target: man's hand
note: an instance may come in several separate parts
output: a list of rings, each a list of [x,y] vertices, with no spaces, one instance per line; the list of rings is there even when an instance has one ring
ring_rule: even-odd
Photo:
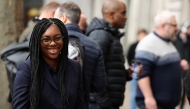
[[[141,76],[142,74],[143,69],[143,65],[140,65],[139,71],[138,72],[138,76]]]
[[[135,69],[131,66],[129,66],[128,73],[129,77],[133,78],[132,77],[132,74],[134,70]],[[141,64],[139,67],[138,74],[138,76],[141,76],[142,75],[143,67]]]
[[[180,62],[180,64],[182,71],[187,71],[189,68],[188,62],[184,59],[183,58]]]
[[[128,73],[129,77],[132,78],[133,67],[129,66]]]
[[[155,99],[153,98],[155,97],[148,97],[147,99],[146,97],[144,103],[145,101],[145,105],[146,109],[157,109],[157,104]]]

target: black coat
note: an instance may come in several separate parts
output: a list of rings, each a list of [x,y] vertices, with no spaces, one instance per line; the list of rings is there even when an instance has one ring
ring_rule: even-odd
[[[84,98],[84,96],[82,86],[82,80],[80,69],[81,71],[79,63],[73,60],[68,59],[68,63],[66,77],[66,86],[65,84],[66,90],[66,96],[69,102],[68,109],[85,109]],[[29,109],[30,105],[29,104],[29,91],[31,83],[31,67],[30,60],[28,59],[20,64],[18,67],[18,69],[16,77],[14,83],[13,104],[13,109]],[[40,97],[39,101],[40,101],[36,108],[37,109],[63,109],[63,105],[64,105],[61,101],[61,96],[59,90],[56,85],[55,81],[54,81],[49,69],[46,64],[45,66],[44,64],[44,76],[43,87],[41,90]]]
[[[120,42],[120,38],[125,34],[122,34],[117,30],[112,27],[109,23],[104,20],[94,18],[88,27],[86,33],[87,35],[99,44],[103,52],[104,59],[106,71],[107,83],[107,89],[101,92],[102,93],[95,94],[96,101],[99,105],[102,108],[106,108],[110,106],[110,105],[118,107],[122,105],[123,103],[124,98],[125,86],[126,80],[128,80],[127,72],[124,66],[125,59],[124,61],[124,59],[122,46]]]
[[[186,42],[183,42],[181,38],[179,37],[179,33],[177,36],[177,39],[173,42],[180,55],[181,59],[186,59],[189,63],[190,61],[190,37],[189,39],[188,37]]]
[[[180,33],[177,35],[177,39],[173,42],[180,55],[181,59],[185,59],[189,62],[187,63],[190,63],[190,37],[189,39],[188,37],[186,42],[183,42],[181,38],[179,37]],[[182,72],[182,76],[185,77],[184,80],[184,85],[185,89],[186,93],[185,91],[187,97],[189,101],[190,104],[190,74],[189,70],[186,74],[186,72]]]
[[[188,97],[189,105],[190,103],[190,69],[187,73],[185,78],[184,79],[184,85],[186,93],[187,99]]]
[[[131,66],[132,60],[134,59],[135,55],[135,50],[138,44],[138,42],[133,43],[131,46],[130,46],[126,57],[129,65]]]
[[[188,37],[186,42],[183,42],[181,38],[179,37],[180,33],[177,35],[177,39],[173,42],[180,55],[181,59],[186,59],[188,62],[189,64],[190,60],[190,37],[189,39]],[[186,93],[187,98],[188,98],[190,104],[190,74],[189,70],[186,74],[186,72],[182,72],[182,76],[185,77],[184,80],[184,85]]]

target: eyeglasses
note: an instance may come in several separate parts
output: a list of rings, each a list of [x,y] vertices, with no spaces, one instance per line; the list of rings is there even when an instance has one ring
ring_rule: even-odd
[[[52,41],[52,40],[57,44],[62,44],[63,42],[63,40],[61,40],[65,37],[63,36],[57,36],[59,37],[55,37],[52,39],[48,37],[41,39],[42,43],[45,45],[50,45]]]
[[[165,23],[166,24],[171,25],[169,26],[177,27],[177,24]]]

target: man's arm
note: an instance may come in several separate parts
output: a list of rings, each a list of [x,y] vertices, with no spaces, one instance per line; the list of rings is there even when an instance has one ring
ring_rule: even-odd
[[[94,77],[92,78],[94,78],[92,83],[93,83],[94,88],[95,88],[97,89],[93,89],[92,88],[91,93],[92,91],[97,92],[105,90],[106,86],[106,73],[105,64],[108,47],[110,42],[107,39],[106,41],[106,36],[104,36],[105,32],[103,31],[100,32],[100,30],[96,30],[90,33],[92,34],[89,34],[89,38],[90,38],[95,41],[98,45],[99,49],[98,53],[99,55],[96,61],[98,61],[95,63],[97,63],[96,65]]]
[[[106,87],[106,80],[105,67],[102,54],[101,50],[99,50],[99,56],[97,62],[96,61],[97,65],[96,63],[95,73],[93,77],[94,78],[92,84],[93,87],[90,88],[92,88],[91,92],[96,92],[103,91]]]
[[[78,81],[79,81],[77,93],[77,97],[75,105],[75,109],[85,109],[85,105],[87,105],[89,104],[85,104],[84,99],[83,85],[82,79],[81,68],[79,62],[78,65]]]
[[[30,72],[31,70],[29,66],[25,63],[20,63],[22,64],[19,64],[17,71],[17,72],[14,82],[13,95],[13,99],[12,103],[13,109],[29,109],[30,105],[29,99],[29,95],[31,80],[31,72]]]
[[[146,109],[157,109],[157,106],[155,98],[154,98],[150,84],[150,78],[151,77],[147,76],[143,78],[142,77],[139,81],[138,79],[138,84],[145,99],[144,101],[145,103]]]
[[[93,39],[100,47],[101,49],[101,53],[104,55],[100,56],[99,61],[99,63],[97,65],[98,68],[104,67],[106,73],[105,64],[107,56],[111,41],[110,42],[109,36],[107,36],[106,32],[102,30],[97,30],[93,32],[90,33],[92,34],[89,34],[89,38]],[[103,109],[109,109],[111,104],[112,104],[112,102],[109,97],[109,94],[106,88],[106,87],[103,89],[104,90],[95,94],[96,100],[97,104],[98,102],[99,107],[101,107]],[[101,62],[102,60],[104,65],[100,65],[100,63],[102,64]],[[106,78],[106,74],[105,72],[105,76]],[[96,72],[97,74],[97,71]]]
[[[128,53],[127,51],[127,56],[126,57],[129,65],[131,66],[132,64],[132,60],[134,59],[135,55],[135,51],[137,44],[138,43],[136,43],[132,44],[129,48]]]
[[[135,56],[135,60],[139,60],[142,64],[143,65],[143,69],[142,73],[139,77],[138,80],[138,84],[141,91],[144,97],[144,101],[146,108],[147,109],[157,109],[157,104],[155,99],[154,96],[151,85],[150,75],[154,72],[155,65],[157,57],[152,53],[144,51],[141,50],[140,52],[140,50],[136,52]]]
[[[111,40],[110,40],[108,35],[110,35],[105,31],[101,30],[97,30],[90,33],[92,34],[89,34],[89,38],[93,39],[100,47],[101,48],[104,60],[105,63],[106,61],[106,60],[108,52],[110,46]]]

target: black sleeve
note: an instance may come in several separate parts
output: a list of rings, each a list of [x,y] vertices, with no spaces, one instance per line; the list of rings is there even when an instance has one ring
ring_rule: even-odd
[[[99,54],[96,65],[95,73],[92,80],[91,88],[91,92],[99,92],[103,90],[106,86],[106,78],[105,69],[104,65],[105,67],[102,54],[101,50],[99,50]]]
[[[96,31],[91,32],[90,36],[89,34],[89,38],[93,39],[97,44],[98,42],[98,46],[99,45],[101,49],[103,54],[104,62],[106,62],[106,60],[107,56],[111,41],[109,38],[109,33],[108,33],[105,31],[101,30],[98,30]]]
[[[96,95],[94,95],[97,103],[101,109],[109,109],[112,103],[111,98],[110,100],[109,94],[106,88],[105,90],[95,94]]]
[[[128,73],[128,68],[126,71],[126,81],[128,81],[132,80],[132,76],[131,78]]]
[[[134,58],[135,54],[135,50],[138,43],[137,42],[133,44],[132,44],[129,49],[127,55],[127,60],[129,65],[131,66],[131,63]]]
[[[98,30],[96,31],[91,32],[90,36],[89,34],[89,38],[93,39],[100,47],[102,51],[103,55],[104,62],[106,62],[106,60],[108,52],[111,42],[111,40],[109,38],[109,33],[108,33],[105,31],[101,30]],[[102,108],[100,109],[109,109],[110,105],[111,107],[112,102],[110,98],[109,94],[106,88],[102,91],[97,93],[96,92],[94,96],[98,105]]]
[[[184,79],[184,85],[186,93],[187,99],[188,97],[189,105],[190,103],[190,71],[188,70],[185,78]]]
[[[30,67],[26,64],[25,63],[21,63],[18,67],[17,73],[14,81],[13,96],[13,101],[12,103],[13,109],[29,109],[30,105],[29,100],[29,92],[31,80],[31,75],[30,71],[31,71]]]
[[[75,105],[75,109],[85,109],[84,95],[83,89],[82,76],[80,64],[78,63],[77,67],[78,65],[78,77],[79,85],[78,86],[77,97]]]

